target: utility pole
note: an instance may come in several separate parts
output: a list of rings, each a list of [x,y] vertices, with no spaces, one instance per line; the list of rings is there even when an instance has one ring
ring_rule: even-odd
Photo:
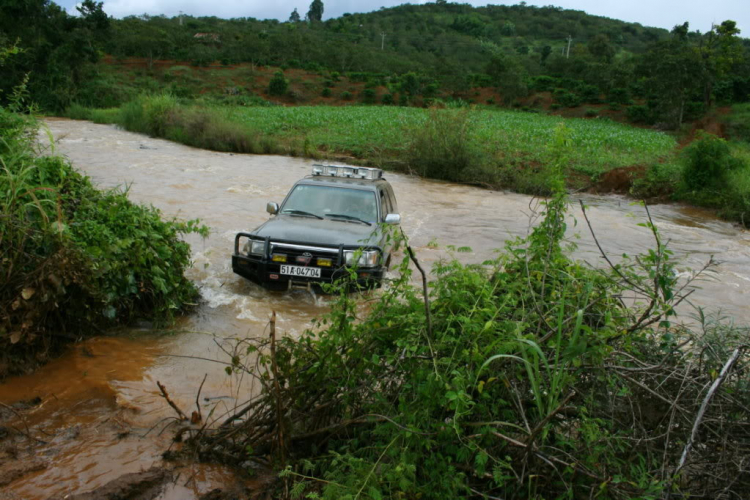
[[[383,32],[381,32],[381,51],[385,50],[384,49],[384,41],[386,34]]]
[[[182,26],[183,24],[183,11],[179,11],[179,25]]]
[[[568,39],[567,53],[566,58],[569,58],[570,49],[571,41],[572,43],[572,38],[569,34],[567,41]]]

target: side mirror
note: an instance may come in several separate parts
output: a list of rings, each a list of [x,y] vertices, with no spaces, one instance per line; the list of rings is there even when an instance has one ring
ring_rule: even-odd
[[[385,218],[385,223],[391,225],[399,225],[401,221],[401,217],[400,214],[387,214]]]
[[[273,215],[277,214],[279,210],[279,206],[277,203],[273,202],[268,202],[266,207],[266,211],[270,214]]]

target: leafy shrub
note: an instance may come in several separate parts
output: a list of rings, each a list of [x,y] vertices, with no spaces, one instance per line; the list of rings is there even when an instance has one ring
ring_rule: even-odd
[[[455,181],[466,180],[471,170],[475,170],[479,167],[481,160],[479,149],[473,141],[471,134],[469,111],[465,109],[461,110],[443,110],[433,109],[425,123],[407,131],[408,143],[406,157],[409,166],[421,175],[428,177]]]
[[[381,98],[381,103],[384,105],[393,105],[394,103],[394,98],[393,94],[389,93],[388,94],[384,94]]]
[[[346,100],[348,101],[352,99],[353,96],[351,92],[347,91],[343,91],[341,95],[341,99]]]
[[[173,111],[178,104],[176,98],[170,94],[165,93],[152,96],[143,96],[122,106],[120,116],[120,124],[128,130],[147,134],[152,136],[163,137],[168,129],[171,120],[173,116]]]
[[[733,155],[726,141],[714,135],[701,132],[698,138],[684,150],[685,165],[683,176],[687,188],[692,191],[717,190],[725,186],[728,173],[743,166],[743,162]]]
[[[364,72],[351,72],[347,74],[348,79],[352,82],[364,83],[367,82],[370,77],[370,73]]]
[[[627,108],[626,113],[628,120],[634,123],[638,123],[649,124],[653,123],[653,114],[650,108],[646,106],[642,105],[632,105]]]
[[[584,115],[589,118],[592,118],[600,116],[599,115],[598,111],[596,109],[588,108],[587,110],[586,108]]]
[[[733,138],[745,141],[750,142],[750,103],[746,103],[744,104],[735,104],[732,108],[731,114],[728,115],[725,119],[727,133]]]
[[[270,95],[277,96],[282,96],[286,94],[288,86],[288,82],[281,71],[277,71],[272,78],[269,83],[268,91]]]
[[[334,71],[330,73],[330,78],[335,82],[341,81],[340,80],[340,73],[336,71]]]
[[[703,116],[706,111],[706,107],[704,101],[688,101],[685,106],[683,120],[694,120],[699,118]]]
[[[554,99],[561,105],[567,107],[576,107],[581,105],[582,103],[581,97],[576,93],[563,89],[556,89],[553,93]]]
[[[542,75],[544,76],[536,76],[531,78],[529,86],[532,90],[539,92],[548,91],[552,91],[560,86],[560,82],[559,79],[552,77]]]
[[[434,97],[436,96],[439,90],[439,86],[437,82],[432,82],[424,87],[423,92],[422,90],[422,95],[427,98]]]
[[[583,102],[592,104],[596,104],[601,102],[600,95],[600,90],[597,86],[593,85],[583,84],[579,90],[579,93]]]
[[[642,199],[661,199],[671,196],[677,188],[681,175],[681,166],[676,162],[668,162],[666,163],[654,163],[647,168],[644,176],[639,178],[634,178],[630,191],[633,196]]]
[[[322,91],[321,93],[322,97],[331,97],[332,93],[331,89],[329,87],[325,87]]]
[[[362,94],[363,98],[363,102],[367,104],[372,104],[376,102],[376,93],[375,89],[369,88],[364,89],[364,90]]]
[[[36,123],[28,119],[21,120],[0,108],[0,127],[4,136],[0,150],[3,168],[0,172],[0,211],[4,219],[0,227],[0,252],[3,256],[0,293],[0,375],[31,368],[55,352],[68,339],[60,332],[76,332],[71,338],[98,332],[101,327],[123,324],[140,317],[152,318],[157,324],[167,323],[194,301],[197,294],[194,286],[182,273],[190,264],[190,246],[182,240],[182,234],[207,231],[194,221],[163,220],[159,211],[153,207],[134,204],[127,198],[127,191],[116,190],[98,191],[63,158],[39,156],[27,137],[35,137]]]
[[[614,88],[609,91],[607,96],[607,100],[609,103],[616,104],[627,105],[632,104],[632,101],[629,90],[626,88]]]

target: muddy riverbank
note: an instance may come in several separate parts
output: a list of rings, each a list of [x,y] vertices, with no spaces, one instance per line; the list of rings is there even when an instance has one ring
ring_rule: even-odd
[[[46,122],[55,140],[55,151],[64,155],[102,187],[127,186],[132,200],[155,205],[168,216],[202,219],[213,230],[210,238],[191,237],[194,265],[188,275],[199,286],[203,302],[194,314],[181,320],[173,333],[154,332],[145,326],[85,341],[32,375],[13,378],[0,385],[0,401],[9,404],[41,398],[40,402],[17,411],[26,421],[11,413],[2,424],[28,432],[44,444],[20,436],[4,441],[17,448],[15,457],[6,451],[2,464],[18,463],[31,455],[40,460],[33,469],[19,471],[3,487],[8,494],[31,499],[91,491],[125,474],[144,471],[162,464],[161,453],[170,446],[170,431],[159,433],[173,413],[158,394],[157,380],[164,384],[177,404],[188,410],[195,409],[196,390],[206,376],[200,404],[221,413],[250,396],[253,384],[224,374],[222,338],[262,334],[272,311],[278,312],[278,328],[286,335],[296,335],[310,325],[311,319],[326,311],[329,299],[301,291],[281,294],[268,292],[231,273],[230,258],[235,232],[254,228],[268,217],[264,210],[267,201],[281,201],[292,183],[309,172],[312,161],[278,156],[252,156],[204,151],[119,130],[115,127],[68,120],[51,120]],[[528,233],[534,200],[524,196],[388,173],[399,203],[404,229],[423,262],[428,265],[451,254],[448,245],[472,247],[471,253],[455,253],[462,261],[479,262],[491,257],[508,240]],[[750,323],[750,234],[698,210],[659,204],[650,209],[656,223],[681,262],[680,273],[701,267],[712,254],[723,263],[691,298],[694,305],[723,310],[742,323]],[[603,247],[614,257],[644,251],[653,243],[648,229],[636,225],[644,220],[645,212],[623,196],[585,196],[591,222]],[[177,470],[160,498],[196,498],[234,480],[230,470],[193,465]],[[580,224],[569,224],[571,240],[579,244],[575,255],[597,267],[604,264],[575,204],[570,212]]]

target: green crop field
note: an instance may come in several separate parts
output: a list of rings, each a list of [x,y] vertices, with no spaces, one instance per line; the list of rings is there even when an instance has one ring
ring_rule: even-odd
[[[420,171],[424,175],[496,186],[537,194],[544,193],[544,167],[550,163],[554,154],[550,149],[556,129],[564,123],[571,146],[567,149],[568,168],[580,175],[570,182],[572,187],[581,187],[611,169],[634,166],[649,166],[674,160],[677,144],[674,138],[662,132],[632,127],[603,118],[588,119],[568,118],[529,112],[475,108],[430,109],[389,106],[224,106],[212,104],[181,103],[171,95],[141,97],[119,109],[95,110],[73,106],[68,116],[103,122],[118,123],[129,130],[160,136],[197,147],[246,153],[283,154],[359,162],[390,168],[403,168]],[[447,117],[448,128],[419,151],[410,150],[415,137],[430,124]],[[460,167],[442,154],[452,155],[443,142],[454,142],[458,134],[462,135],[458,146],[464,150],[466,161]],[[428,155],[447,165],[441,174],[429,173],[415,165]],[[463,174],[453,173],[455,169],[469,169]]]
[[[669,134],[632,127],[604,119],[566,119],[554,116],[522,112],[486,110],[480,109],[470,112],[471,136],[486,154],[519,157],[529,161],[544,162],[547,157],[547,147],[558,124],[563,121],[571,132],[573,169],[592,175],[617,167],[647,164],[669,156],[674,152],[676,141]],[[280,139],[304,137],[316,148],[350,153],[364,158],[383,151],[396,152],[404,148],[407,131],[424,123],[428,118],[430,110],[414,108],[362,106],[336,107],[317,106],[313,107],[254,107],[230,108],[220,111],[231,121]]]

